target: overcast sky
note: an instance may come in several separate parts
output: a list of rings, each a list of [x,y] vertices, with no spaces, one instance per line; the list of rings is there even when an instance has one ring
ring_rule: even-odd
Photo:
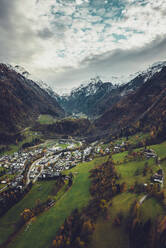
[[[13,65],[17,64],[22,66],[37,78],[41,79],[55,88],[71,88],[80,84],[95,76],[100,75],[104,80],[108,80],[114,76],[119,76],[124,75],[138,71],[157,61],[166,60],[166,0],[0,0],[0,62],[9,63]]]

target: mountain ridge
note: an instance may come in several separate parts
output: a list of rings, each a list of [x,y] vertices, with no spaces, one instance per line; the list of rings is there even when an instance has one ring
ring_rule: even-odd
[[[150,131],[153,129],[157,130],[161,128],[160,132],[163,132],[165,125],[165,115],[162,114],[166,111],[165,95],[166,89],[166,65],[161,71],[157,72],[149,79],[144,83],[135,91],[125,96],[118,102],[109,109],[101,116],[95,122],[96,126],[101,130],[108,130],[113,133],[116,133],[123,129],[127,128],[128,131],[132,126],[133,127],[139,123],[142,129],[144,128]]]
[[[70,114],[81,113],[85,114],[90,117],[94,117],[97,118],[110,108],[112,106],[125,96],[135,91],[145,83],[151,79],[155,74],[160,72],[166,65],[165,61],[155,63],[150,66],[145,70],[134,74],[134,78],[127,82],[121,85],[117,84],[114,85],[110,82],[102,82],[99,77],[98,77],[89,83],[80,85],[80,86],[72,90],[69,95],[61,96],[57,96],[57,100],[62,107]]]
[[[17,132],[18,130],[34,120],[40,114],[51,114],[58,118],[64,115],[64,110],[60,107],[55,98],[51,97],[47,92],[42,89],[33,81],[28,79],[5,64],[0,64],[0,106],[1,104],[0,113],[0,132],[13,133]]]

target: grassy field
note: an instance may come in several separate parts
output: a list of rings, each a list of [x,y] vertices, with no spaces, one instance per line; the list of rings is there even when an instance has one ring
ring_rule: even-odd
[[[163,208],[159,202],[154,198],[150,198],[148,199],[141,205],[140,212],[140,217],[142,220],[142,222],[144,222],[148,220],[149,218],[153,221],[155,221],[158,216],[164,216],[165,214],[165,212]]]
[[[21,141],[19,142],[15,145],[9,145],[9,150],[4,152],[0,154],[1,156],[4,155],[10,155],[14,153],[14,152],[18,152],[20,148],[21,148],[23,144],[31,142],[36,138],[40,138],[40,135],[37,134],[36,136],[36,132],[30,131],[29,128],[27,128],[21,133],[23,134],[25,138]]]
[[[48,148],[53,146],[60,147],[63,149],[65,149],[70,145],[68,144],[58,144],[60,143],[56,140],[52,139],[53,140],[49,140],[45,141],[45,143],[39,145],[39,147]]]
[[[66,144],[59,144],[58,146],[62,148],[63,149],[65,149],[70,145]]]
[[[52,124],[56,122],[56,120],[53,116],[49,115],[40,115],[38,119],[38,122],[41,124]]]
[[[26,248],[33,247],[40,248],[47,247],[48,245],[55,235],[56,232],[60,226],[64,221],[66,217],[70,215],[72,211],[76,208],[80,209],[85,206],[88,202],[90,198],[89,188],[90,184],[89,174],[89,170],[100,164],[105,161],[106,157],[102,157],[90,162],[81,164],[74,168],[70,171],[75,175],[73,184],[71,188],[64,194],[56,204],[56,205],[38,217],[36,221],[31,225],[27,232],[23,230],[18,236],[14,243],[9,246],[15,248],[22,248],[22,247]],[[40,229],[40,235],[38,234]]]
[[[135,194],[128,193],[125,193],[118,195],[113,198],[112,205],[109,209],[109,219],[107,220],[102,219],[104,218],[100,218],[97,222],[95,230],[93,234],[92,241],[89,247],[87,248],[107,248],[111,247],[116,248],[128,248],[129,246],[128,236],[125,231],[125,225],[123,220],[121,224],[121,225],[117,227],[117,226],[114,225],[114,220],[118,213],[122,213],[124,217],[124,221],[127,216],[128,216],[131,205],[137,198],[138,196]]]
[[[116,165],[117,170],[121,175],[120,183],[121,182],[126,181],[129,186],[130,186],[136,181],[138,181],[140,183],[145,183],[150,182],[150,177],[153,175],[149,173],[148,174],[146,177],[143,177],[143,169],[146,161],[147,162],[149,166],[152,170],[154,174],[155,171],[156,173],[159,168],[156,164],[155,161],[156,160],[152,158],[147,160],[146,159],[141,161],[134,161],[126,163],[124,163],[124,159],[128,152],[126,151],[124,152],[115,154],[112,156],[114,161]],[[157,155],[162,159],[166,157],[166,142],[163,142],[163,143],[155,145],[150,146],[157,154]],[[163,169],[166,175],[166,161],[163,161],[161,164]],[[140,150],[140,148],[138,149],[134,149],[136,150]],[[166,186],[166,183],[163,184]]]
[[[145,183],[150,182],[150,178],[152,174],[148,173],[148,174],[145,178],[143,175],[143,170],[146,162],[148,165],[154,171],[155,171],[159,168],[155,166],[155,160],[153,159],[146,159],[138,161],[133,161],[125,163],[124,164],[125,157],[128,153],[128,151],[125,151],[125,152],[114,154],[112,157],[115,163],[117,172],[121,175],[121,179],[119,181],[120,183],[125,182],[126,182],[128,186],[129,186],[133,185],[136,181],[139,183]],[[140,149],[135,149],[137,150],[141,149],[139,148]]]
[[[92,241],[89,247],[87,248],[107,248],[111,247],[116,248],[127,248],[129,247],[129,243],[128,236],[126,232],[125,220],[129,214],[130,209],[133,202],[141,198],[141,195],[139,195],[128,193],[123,193],[113,198],[112,205],[109,210],[109,219],[105,220],[101,217],[97,222],[95,231],[93,234]],[[140,210],[140,219],[144,222],[148,220],[150,217],[153,222],[158,216],[162,216],[165,215],[164,209],[162,207],[155,198],[151,198],[149,199],[148,199],[141,205]],[[114,224],[114,220],[118,213],[120,213],[123,215],[123,219],[121,225],[119,226],[115,226]]]
[[[139,195],[128,193],[123,193],[114,197],[112,201],[113,205],[109,209],[109,220],[105,220],[101,218],[97,221],[96,228],[93,235],[92,242],[88,248],[107,248],[111,247],[116,248],[129,248],[129,243],[128,236],[126,232],[124,221],[127,216],[128,216],[131,205],[134,201],[140,199],[144,194]],[[155,159],[151,159],[139,161],[134,161],[127,163],[123,163],[126,152],[117,154],[113,155],[114,163],[121,163],[120,165],[116,165],[116,170],[121,174],[121,178],[118,182],[126,182],[128,186],[132,186],[136,180],[139,183],[145,183],[150,182],[151,173],[149,173],[145,178],[142,174],[145,162],[148,162],[149,167],[155,172],[159,167],[155,163]],[[146,221],[150,218],[154,222],[158,216],[164,216],[165,212],[163,208],[159,202],[154,198],[149,198],[141,205],[140,210],[140,217],[144,223]],[[166,157],[166,141],[164,143],[152,146],[151,147],[161,158],[161,159]],[[119,227],[114,225],[114,220],[118,213],[123,213],[124,219]],[[161,166],[166,174],[166,161],[162,161]]]
[[[8,184],[0,184],[0,190],[6,186]]]
[[[28,194],[19,202],[10,209],[0,220],[0,244],[5,241],[8,237],[15,229],[15,224],[19,219],[21,212],[26,208],[31,208],[35,206],[37,200],[40,199],[41,203],[42,202],[46,201],[51,193],[52,188],[55,183],[55,181],[50,181],[46,182],[40,182],[36,183]]]
[[[117,172],[121,175],[121,179],[119,180],[120,184],[122,182],[126,182],[128,186],[129,186],[133,185],[136,181],[139,183],[145,183],[150,182],[150,180],[151,174],[149,173],[148,172],[147,176],[143,176],[143,171],[145,163],[148,162],[149,167],[153,169],[154,168],[156,167],[153,159],[148,159],[150,160],[137,161],[133,161],[128,163],[122,164],[116,166]]]
[[[150,146],[150,148],[154,149],[154,150],[161,159],[166,158],[166,142],[163,142],[163,143],[155,145]]]
[[[126,155],[128,154],[128,151],[126,151],[124,152],[118,153],[113,155],[112,157],[115,163],[123,163]]]

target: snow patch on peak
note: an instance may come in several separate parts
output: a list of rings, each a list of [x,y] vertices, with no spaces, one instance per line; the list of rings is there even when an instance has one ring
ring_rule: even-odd
[[[113,84],[114,85],[123,85],[129,82],[135,78],[135,77],[139,75],[140,72],[136,72],[136,73],[124,75],[116,76],[110,76],[110,80]]]
[[[15,72],[20,74],[20,75],[24,76],[25,80],[25,83],[28,79],[29,80],[28,83],[35,84],[37,84],[40,88],[44,90],[51,96],[57,99],[58,95],[49,85],[41,80],[36,80],[29,72],[24,69],[24,67],[17,65],[14,66],[9,64],[5,64],[9,69],[10,70],[15,71]]]
[[[90,79],[90,82],[87,82],[82,84],[78,87],[71,90],[71,94],[69,95],[74,96],[76,96],[84,94],[82,95],[87,96],[91,96],[89,95],[93,96],[94,95],[105,86],[106,82],[102,82],[102,80],[98,76],[95,78]],[[108,91],[114,87],[111,82],[106,83],[108,84]]]
[[[151,66],[145,71],[141,74],[144,76],[145,76],[144,82],[146,83],[147,81],[153,77],[156,73],[160,72],[163,68],[164,67],[166,66],[166,61],[160,62],[162,61],[155,63]]]
[[[8,69],[16,72],[20,74],[28,79],[30,79],[30,74],[27,70],[26,71],[24,67],[17,65],[14,66],[10,64],[5,64],[8,68]]]
[[[17,72],[21,74],[27,78],[31,77],[30,76],[30,73],[26,70],[24,70],[26,69],[18,65],[14,66],[13,69]]]
[[[160,61],[151,65],[150,64],[146,70],[139,71],[135,73],[126,75],[112,76],[110,76],[110,81],[114,83],[112,84],[124,85],[130,82],[131,82],[132,85],[132,79],[133,81],[136,77],[141,76],[145,78],[144,81],[145,82],[151,78],[154,74],[161,71],[163,67],[166,67],[166,61]]]
[[[71,91],[71,88],[54,88],[54,90],[59,96],[63,96],[66,97],[64,96],[69,96]]]
[[[146,82],[151,78],[157,73],[159,73],[165,66],[166,68],[166,61],[159,61],[161,62],[157,62],[151,65],[151,67],[150,65],[148,69],[142,72],[142,76],[146,77],[144,78],[144,82]]]
[[[149,68],[159,67],[163,67],[162,68],[166,66],[166,61],[158,61],[160,62],[156,62],[152,64]]]

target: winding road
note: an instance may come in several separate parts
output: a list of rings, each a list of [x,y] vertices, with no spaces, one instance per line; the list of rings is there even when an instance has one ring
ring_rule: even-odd
[[[30,179],[30,174],[32,170],[36,167],[36,163],[39,163],[43,158],[43,157],[33,162],[27,174],[27,178],[26,185],[28,185],[29,184],[31,180]],[[38,178],[41,174],[44,168],[44,164],[43,164],[39,167],[41,168],[40,172],[32,181],[33,183],[37,181]]]

